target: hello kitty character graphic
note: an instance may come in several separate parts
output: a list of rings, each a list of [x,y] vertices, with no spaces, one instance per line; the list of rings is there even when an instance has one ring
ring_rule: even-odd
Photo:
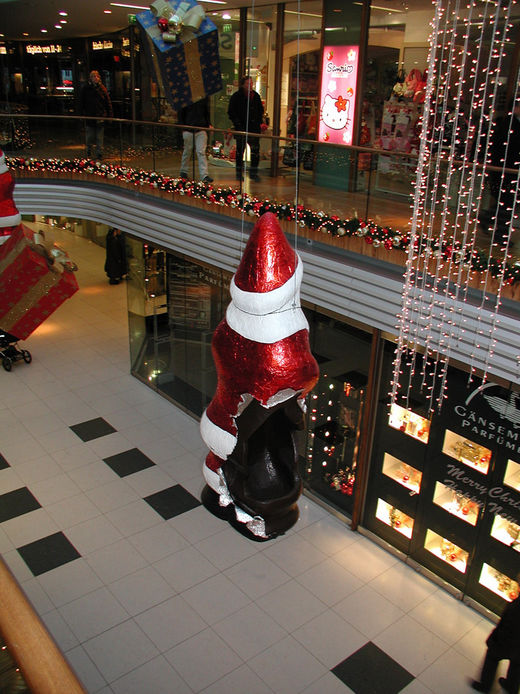
[[[321,119],[326,126],[333,130],[340,130],[345,129],[349,120],[350,106],[350,101],[342,96],[334,97],[329,94],[326,94],[323,103],[321,113]]]

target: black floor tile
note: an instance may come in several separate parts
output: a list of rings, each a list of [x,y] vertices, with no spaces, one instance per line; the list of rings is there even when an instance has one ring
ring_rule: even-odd
[[[82,441],[86,442],[115,432],[117,430],[102,418],[100,417],[70,426],[70,428]]]
[[[330,671],[336,676],[356,694],[399,694],[415,677],[370,641],[361,648],[336,666]]]
[[[10,467],[8,463],[4,457],[0,454],[0,470],[3,469],[8,468]]]
[[[199,501],[180,485],[175,485],[149,496],[144,499],[158,513],[166,520],[172,518],[201,505]]]
[[[75,548],[61,531],[18,548],[18,551],[33,574],[37,576],[74,560],[81,556]]]
[[[151,460],[137,448],[134,448],[106,458],[103,460],[113,471],[121,477],[127,476],[153,466],[156,464]]]
[[[16,490],[0,495],[0,523],[22,515],[42,507],[37,500],[25,486]]]

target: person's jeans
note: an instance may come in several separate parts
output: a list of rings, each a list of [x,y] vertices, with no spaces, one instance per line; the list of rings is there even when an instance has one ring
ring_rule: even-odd
[[[183,136],[184,146],[181,163],[181,172],[185,173],[189,173],[189,164],[193,154],[194,144],[196,151],[200,178],[203,179],[208,175],[208,167],[206,154],[207,140],[207,131],[183,131]]]
[[[486,655],[482,669],[480,679],[484,691],[490,691],[493,684],[499,661],[505,659],[502,653],[492,646],[489,646]],[[512,694],[517,694],[520,680],[520,662],[510,661],[506,678],[508,685],[508,691]]]
[[[101,158],[103,155],[104,129],[104,121],[99,121],[89,120],[86,124],[86,141],[87,157],[94,156]]]
[[[247,139],[250,147],[251,158],[250,165],[250,173],[254,175],[258,173],[260,144],[260,137],[252,137]],[[237,174],[241,174],[243,169],[243,157],[246,146],[246,135],[235,135],[236,143],[236,168]]]

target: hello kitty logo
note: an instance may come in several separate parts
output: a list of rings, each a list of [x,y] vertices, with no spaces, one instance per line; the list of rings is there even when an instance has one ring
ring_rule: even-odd
[[[322,107],[321,118],[324,124],[328,127],[334,130],[341,130],[346,127],[349,119],[350,105],[350,101],[342,96],[334,97],[326,93]]]

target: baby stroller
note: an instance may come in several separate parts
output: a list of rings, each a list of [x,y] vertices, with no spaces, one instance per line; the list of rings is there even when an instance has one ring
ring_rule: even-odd
[[[27,363],[31,363],[32,359],[31,353],[27,350],[19,350],[16,345],[18,338],[4,331],[0,330],[0,357],[2,361],[2,365],[5,370],[9,372],[11,371],[13,363],[22,359]]]

